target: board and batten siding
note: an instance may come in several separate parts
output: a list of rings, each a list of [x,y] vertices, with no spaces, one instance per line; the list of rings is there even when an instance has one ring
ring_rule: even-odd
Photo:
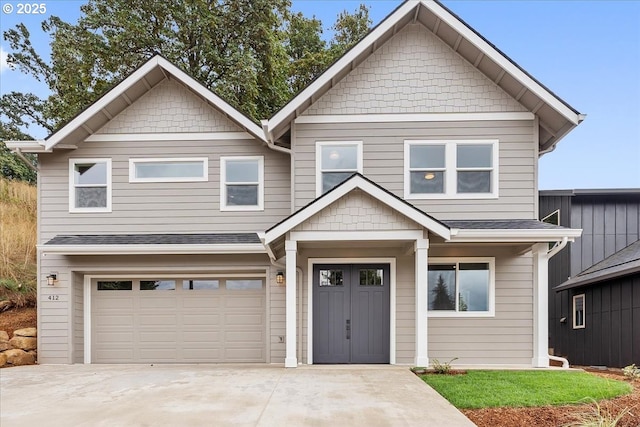
[[[536,184],[537,156],[534,127],[538,125],[532,120],[514,121],[415,122],[395,123],[339,123],[335,124],[301,123],[294,124],[295,194],[295,206],[297,210],[316,198],[316,142],[321,141],[363,141],[363,175],[400,197],[404,199],[404,140],[469,140],[494,139],[499,141],[499,197],[495,199],[407,199],[411,204],[440,219],[529,219],[538,217]]]
[[[41,286],[40,306],[40,346],[38,350],[39,364],[54,364],[84,363],[84,275],[123,276],[134,278],[140,275],[153,275],[159,278],[178,275],[201,274],[224,275],[224,273],[259,272],[266,272],[267,300],[266,313],[267,363],[283,363],[285,350],[284,341],[279,338],[284,335],[285,325],[285,311],[284,307],[285,287],[277,284],[275,277],[277,273],[266,255],[257,254],[245,255],[211,255],[97,256],[67,256],[47,254],[42,256],[42,272],[41,283],[46,283],[46,272],[53,271],[58,272],[58,282],[55,287]],[[59,298],[54,301],[47,300],[48,295],[54,295]]]

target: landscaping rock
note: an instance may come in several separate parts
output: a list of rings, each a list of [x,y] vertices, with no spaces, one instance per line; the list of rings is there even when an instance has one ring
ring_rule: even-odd
[[[15,336],[26,337],[37,337],[37,329],[33,327],[29,327],[31,328],[25,328],[16,330],[13,332],[14,338]]]
[[[9,336],[7,332],[5,331],[0,330],[0,341],[9,341]]]
[[[13,307],[13,303],[11,301],[5,300],[4,301],[0,301],[0,312],[6,311],[12,307]]]
[[[13,349],[13,348],[9,342],[9,341],[0,340],[0,352],[8,350]]]
[[[33,355],[29,354],[24,351],[20,349],[11,349],[13,350],[8,350],[3,353],[7,358],[7,364],[15,366],[30,365],[35,363],[35,358]]]
[[[0,353],[0,367],[3,367],[7,362],[7,355],[6,357],[5,353]]]
[[[20,336],[15,336],[8,342],[16,349],[21,349],[26,351],[31,350],[37,349],[37,340],[36,338]]]

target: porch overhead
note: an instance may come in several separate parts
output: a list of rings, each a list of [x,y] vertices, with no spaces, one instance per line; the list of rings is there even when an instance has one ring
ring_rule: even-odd
[[[553,149],[560,140],[583,120],[584,116],[538,81],[456,15],[436,0],[407,0],[359,42],[273,116],[268,120],[263,122],[266,138],[271,142],[277,141],[290,130],[291,123],[321,97],[403,28],[409,24],[417,23],[421,24],[489,79],[517,101],[539,119],[539,148],[541,155]]]

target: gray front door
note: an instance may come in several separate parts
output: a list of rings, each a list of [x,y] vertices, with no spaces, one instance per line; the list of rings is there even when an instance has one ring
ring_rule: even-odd
[[[325,264],[313,266],[313,363],[389,363],[390,311],[390,269],[388,264]]]

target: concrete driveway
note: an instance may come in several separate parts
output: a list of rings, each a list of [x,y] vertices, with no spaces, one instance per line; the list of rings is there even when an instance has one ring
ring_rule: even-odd
[[[405,367],[381,366],[317,366],[288,369],[273,366],[209,365],[46,365],[18,367],[0,370],[0,423],[1,427],[22,426],[202,426],[208,425],[263,426],[474,426],[467,418]]]

